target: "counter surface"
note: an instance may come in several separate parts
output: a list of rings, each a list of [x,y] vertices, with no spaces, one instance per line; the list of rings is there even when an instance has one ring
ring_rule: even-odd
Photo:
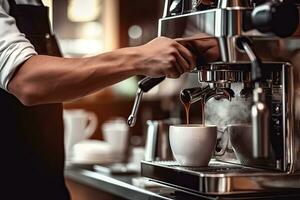
[[[134,200],[198,200],[220,200],[222,199],[227,200],[232,199],[236,200],[240,199],[247,200],[260,198],[261,199],[300,199],[300,193],[291,195],[287,197],[286,195],[280,195],[273,196],[269,194],[265,195],[261,194],[259,197],[255,195],[243,194],[245,195],[223,196],[206,196],[198,194],[194,194],[183,192],[179,190],[171,188],[161,185],[156,185],[152,184],[144,187],[139,184],[139,185],[134,184],[136,180],[140,180],[141,177],[138,175],[113,175],[104,173],[96,172],[92,166],[71,166],[66,168],[65,173],[66,178],[79,183],[120,197],[125,199]]]

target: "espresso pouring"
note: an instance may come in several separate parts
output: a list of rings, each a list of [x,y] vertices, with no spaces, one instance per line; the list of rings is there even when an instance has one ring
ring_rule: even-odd
[[[186,119],[186,124],[190,124],[190,107],[191,109],[192,102],[188,101],[186,101],[181,97],[180,96],[180,100],[182,104],[184,107]],[[202,98],[200,101],[199,99],[200,107],[200,111],[199,109],[201,118],[200,120],[200,124],[205,124],[205,102]]]

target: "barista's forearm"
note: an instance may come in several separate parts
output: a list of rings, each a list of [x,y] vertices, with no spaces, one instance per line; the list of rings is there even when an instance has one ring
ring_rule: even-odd
[[[131,48],[126,48],[92,57],[86,58],[63,58],[38,55],[32,57],[23,63],[10,82],[8,86],[9,91],[13,94],[25,105],[33,105],[47,103],[61,102],[81,97],[88,94],[137,74],[139,73],[134,66],[133,62],[136,52]]]
[[[88,58],[62,58],[46,56],[33,56],[20,66],[19,70],[15,73],[8,86],[8,90],[18,98],[24,105],[34,105],[39,104],[61,102],[77,98],[89,94],[102,88],[120,81],[134,75],[145,75],[155,77],[166,76],[170,78],[178,78],[181,74],[195,68],[195,58],[191,52],[185,47],[177,42],[169,38],[159,37],[142,46],[119,49],[115,51]]]

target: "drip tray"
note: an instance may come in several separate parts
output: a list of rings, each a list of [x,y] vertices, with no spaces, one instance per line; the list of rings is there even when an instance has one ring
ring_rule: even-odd
[[[295,191],[300,188],[300,174],[289,174],[281,172],[260,169],[241,166],[242,165],[236,165],[214,160],[211,160],[208,167],[184,167],[180,166],[174,161],[142,161],[141,166],[141,175],[149,178],[153,181],[169,186],[187,191],[206,194],[216,195],[239,194],[243,193],[272,192],[290,192]]]

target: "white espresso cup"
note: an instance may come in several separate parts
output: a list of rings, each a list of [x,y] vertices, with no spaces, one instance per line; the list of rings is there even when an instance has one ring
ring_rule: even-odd
[[[66,160],[69,160],[72,156],[72,147],[77,143],[81,141],[90,137],[95,131],[97,127],[98,122],[96,114],[86,111],[82,109],[75,109],[73,110],[64,110],[63,114],[64,124],[64,128],[65,148]]]
[[[207,166],[212,156],[214,155],[217,137],[217,126],[204,125],[198,124],[189,124],[187,125],[174,125],[170,126],[169,133],[170,144],[174,157],[179,164],[183,166],[192,166],[194,167]]]

